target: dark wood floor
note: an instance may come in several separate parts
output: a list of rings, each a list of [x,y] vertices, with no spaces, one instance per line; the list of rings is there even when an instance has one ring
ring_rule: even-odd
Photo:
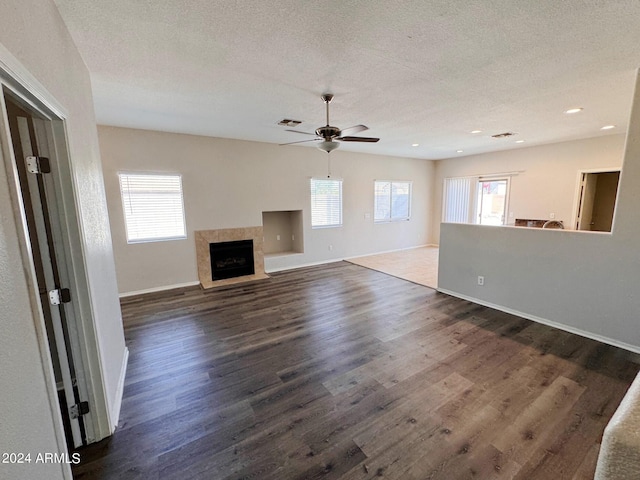
[[[130,354],[120,425],[113,437],[80,450],[82,462],[73,469],[77,479],[368,479],[592,479],[602,432],[639,368],[624,351],[435,292],[428,288],[345,262],[278,273],[268,280],[212,291],[193,288],[123,300],[125,331]]]

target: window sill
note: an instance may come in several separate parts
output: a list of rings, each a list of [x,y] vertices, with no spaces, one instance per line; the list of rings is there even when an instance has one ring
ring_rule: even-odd
[[[185,236],[182,236],[178,237],[156,238],[151,239],[129,240],[127,240],[127,244],[131,245],[135,244],[150,243],[170,241],[181,240],[185,240],[189,237]]]
[[[410,218],[403,218],[401,219],[381,220],[374,220],[374,223],[377,224],[393,223],[406,222],[410,221]]]

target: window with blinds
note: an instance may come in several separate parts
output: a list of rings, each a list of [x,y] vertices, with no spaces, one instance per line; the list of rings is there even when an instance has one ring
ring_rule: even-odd
[[[311,179],[311,206],[312,228],[337,227],[342,226],[342,180],[328,179]]]
[[[411,182],[387,181],[374,181],[374,222],[404,221],[409,220],[410,216],[411,190]]]
[[[120,188],[123,206],[127,237],[127,243],[135,243],[186,238],[186,234],[181,176],[179,175],[139,174],[119,173]]]

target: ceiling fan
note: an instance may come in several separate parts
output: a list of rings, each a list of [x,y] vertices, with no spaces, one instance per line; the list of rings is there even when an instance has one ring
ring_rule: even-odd
[[[343,129],[342,130],[334,126],[331,126],[329,122],[329,104],[333,98],[333,94],[325,93],[321,97],[326,105],[326,125],[322,127],[316,128],[315,133],[311,133],[295,130],[286,129],[286,131],[308,135],[312,135],[317,138],[312,139],[286,143],[280,145],[287,145],[315,141],[322,141],[316,146],[320,149],[328,153],[339,147],[339,141],[350,142],[365,142],[374,143],[379,141],[379,138],[371,137],[367,137],[353,136],[348,134],[358,133],[369,129],[364,125],[357,125]]]

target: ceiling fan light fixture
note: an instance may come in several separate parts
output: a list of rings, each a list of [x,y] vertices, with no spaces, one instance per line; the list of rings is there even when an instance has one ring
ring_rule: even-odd
[[[318,144],[317,147],[318,148],[328,153],[338,148],[339,147],[339,143],[334,141],[329,140],[325,140]]]
[[[322,141],[316,146],[320,149],[328,153],[338,148],[340,143],[338,142],[357,142],[376,143],[381,139],[374,137],[353,136],[353,133],[357,133],[363,131],[368,130],[367,126],[361,124],[343,129],[330,125],[329,114],[329,104],[333,98],[332,94],[324,93],[322,99],[326,105],[326,125],[316,129],[315,134],[307,132],[287,129],[287,131],[317,137],[312,140],[306,140],[295,142],[289,142],[280,145],[288,145],[308,142],[313,141]],[[283,122],[292,121],[288,119],[284,119]]]

